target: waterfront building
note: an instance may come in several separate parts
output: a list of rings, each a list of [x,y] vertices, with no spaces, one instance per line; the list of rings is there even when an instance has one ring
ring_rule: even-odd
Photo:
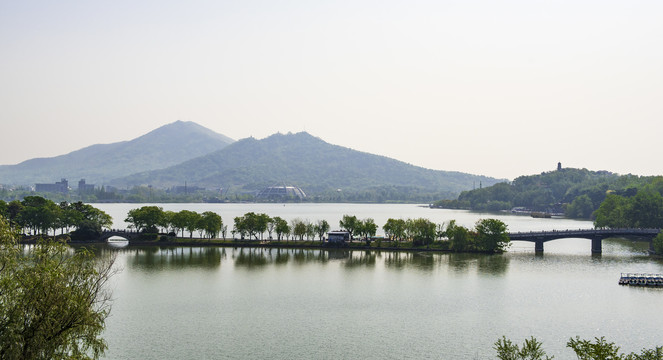
[[[50,183],[41,183],[35,184],[35,192],[55,192],[66,193],[69,191],[69,187],[67,179],[62,178],[60,182],[53,183],[49,184]]]
[[[259,192],[256,196],[257,199],[268,199],[272,200],[293,198],[298,199],[303,199],[307,197],[304,191],[298,187],[294,186],[288,186],[284,185],[282,186],[271,186],[264,189]]]

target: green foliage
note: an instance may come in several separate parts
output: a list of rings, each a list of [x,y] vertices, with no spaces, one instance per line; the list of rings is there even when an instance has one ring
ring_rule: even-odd
[[[593,212],[597,210],[608,194],[613,194],[626,197],[632,197],[638,190],[648,186],[663,190],[663,177],[641,177],[630,175],[619,175],[603,171],[589,171],[585,169],[569,169],[547,172],[538,175],[524,176],[517,178],[511,183],[499,183],[492,186],[462,192],[456,200],[442,200],[435,202],[434,206],[446,208],[492,211],[506,210],[515,207],[524,207],[534,211],[557,212],[565,212],[566,216],[572,218],[590,218]]]
[[[212,238],[216,237],[221,230],[223,224],[221,216],[211,211],[207,211],[202,213],[201,218],[200,216],[198,227],[204,231],[207,237]]]
[[[624,227],[641,228],[663,228],[663,197],[654,186],[649,185],[638,190],[635,196],[627,197],[614,194],[609,194],[596,212],[596,219],[594,223],[596,227],[605,227],[620,228]]]
[[[503,337],[494,343],[494,348],[497,352],[497,358],[501,360],[533,360],[552,359],[555,357],[548,357],[542,347],[542,343],[533,337],[526,339],[521,348],[517,345],[512,343],[510,340],[503,336]]]
[[[502,252],[506,250],[510,244],[510,240],[508,235],[507,226],[504,222],[496,219],[481,219],[475,224],[476,234],[476,239],[478,247],[487,252]]]
[[[106,284],[113,272],[112,267],[114,258],[94,259],[91,253],[79,249],[73,255],[63,243],[43,242],[25,249],[15,241],[15,237],[6,220],[0,216],[0,359],[98,359],[108,347],[102,337],[105,320],[110,310],[110,294],[106,289]]]
[[[157,225],[162,222],[163,212],[163,208],[155,206],[144,206],[137,209],[131,209],[124,221],[131,224],[137,231],[155,233],[157,232]]]
[[[259,234],[262,240],[262,235],[268,228],[269,223],[273,220],[266,214],[257,214],[253,212],[249,212],[240,217],[235,217],[234,222],[235,223],[233,233],[239,233],[242,239],[246,236],[257,239]]]
[[[630,226],[629,222],[626,215],[629,211],[629,201],[627,198],[611,193],[610,193],[595,212],[595,217],[594,226],[601,228],[605,227],[622,228],[626,228]]]
[[[596,359],[605,360],[616,360],[623,359],[623,356],[619,354],[619,347],[612,343],[607,342],[604,337],[599,338],[595,338],[595,343],[588,340],[583,340],[578,337],[574,339],[572,337],[567,343],[567,347],[572,349],[580,360],[592,360]]]
[[[315,231],[317,234],[320,240],[322,240],[330,229],[330,227],[329,223],[325,220],[320,220],[316,223],[315,227]]]
[[[567,208],[566,211],[566,216],[573,218],[590,218],[595,209],[591,199],[586,193],[575,198]]]
[[[441,198],[448,199],[471,187],[474,182],[482,182],[487,185],[497,183],[496,179],[468,174],[431,170],[410,165],[393,159],[361,152],[327,143],[306,133],[291,134],[277,134],[261,140],[251,138],[238,141],[221,150],[166,169],[140,173],[117,180],[119,186],[142,184],[152,184],[158,187],[167,187],[176,184],[183,184],[186,180],[199,186],[213,188],[223,183],[231,195],[258,190],[286,179],[291,183],[300,187],[315,201],[328,202],[377,202],[400,201],[429,203]]]
[[[70,204],[63,202],[56,204],[52,201],[39,196],[28,196],[21,201],[15,200],[8,203],[4,209],[4,213],[11,226],[24,232],[30,232],[36,234],[45,234],[50,230],[62,229],[63,234],[66,228],[68,233],[70,228],[74,228],[75,238],[79,240],[88,240],[98,238],[102,228],[109,228],[112,223],[112,218],[104,212],[92,206],[79,202]]]
[[[663,232],[660,232],[653,240],[653,245],[654,251],[658,254],[663,254]]]
[[[402,219],[395,219],[389,218],[383,227],[382,227],[387,237],[392,240],[401,241],[405,240],[406,226],[406,221]]]
[[[579,360],[663,360],[663,345],[652,349],[642,349],[641,353],[619,354],[619,347],[615,343],[606,341],[604,337],[595,338],[594,341],[581,339],[576,336],[576,338],[570,338],[566,345],[573,350]],[[504,336],[495,342],[494,347],[497,353],[497,358],[503,360],[534,360],[551,359],[554,357],[548,357],[542,347],[542,343],[533,337],[525,341],[521,349]]]
[[[291,230],[289,224],[288,226],[288,222],[280,217],[277,216],[271,219],[274,224],[274,231],[276,232],[277,236],[277,240],[281,240],[283,235],[287,236],[289,235]]]
[[[413,245],[417,246],[428,245],[432,244],[435,239],[437,234],[436,229],[436,225],[432,222],[427,219],[421,218],[417,218],[419,219],[410,220],[406,222],[408,228],[413,242]]]
[[[360,229],[361,223],[356,216],[344,215],[343,215],[341,220],[339,222],[339,226],[347,231],[351,234],[351,236]]]
[[[450,248],[455,252],[461,252],[469,250],[470,240],[470,231],[465,227],[457,225],[455,220],[451,220],[448,225],[446,231],[446,235],[451,243]]]

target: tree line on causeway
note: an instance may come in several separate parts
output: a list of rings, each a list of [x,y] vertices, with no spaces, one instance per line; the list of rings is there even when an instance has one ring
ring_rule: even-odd
[[[383,242],[389,242],[396,247],[423,247],[460,252],[482,252],[497,253],[505,251],[510,244],[506,223],[496,219],[480,219],[472,229],[459,225],[453,220],[446,224],[436,224],[427,219],[398,219],[390,218],[382,227],[386,238],[376,237],[378,226],[372,218],[360,219],[353,215],[343,215],[338,226],[349,233],[351,238],[365,241],[369,245],[374,241],[379,248]],[[221,235],[221,239],[225,239],[229,231],[221,216],[210,211],[200,214],[190,210],[166,211],[157,206],[144,206],[129,211],[126,222],[130,223],[130,227],[143,234],[143,239],[157,239],[159,234],[169,234],[173,237],[188,231],[191,239],[196,230],[201,237],[212,239]],[[278,216],[272,217],[263,213],[249,212],[234,218],[233,227],[230,231],[233,239],[262,241],[266,240],[283,241],[294,240],[305,241],[316,240],[323,242],[331,226],[326,220],[310,221],[297,218],[289,222]],[[165,241],[169,237],[161,236]]]

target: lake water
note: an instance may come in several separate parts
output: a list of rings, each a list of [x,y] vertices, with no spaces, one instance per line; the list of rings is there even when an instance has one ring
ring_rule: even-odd
[[[535,255],[532,243],[517,243],[504,255],[453,254],[218,248],[150,248],[104,249],[116,252],[123,271],[113,278],[114,298],[112,313],[107,322],[108,359],[258,359],[262,358],[279,359],[494,359],[493,343],[503,334],[519,343],[532,335],[543,341],[546,351],[560,359],[575,357],[564,345],[572,335],[587,338],[605,336],[628,352],[663,344],[660,329],[663,317],[659,309],[663,301],[663,289],[623,287],[617,284],[621,272],[663,273],[663,262],[646,255],[647,244],[615,239],[604,241],[602,255],[592,257],[590,240],[570,239],[546,242],[544,255]],[[389,218],[427,218],[439,224],[454,219],[461,225],[472,226],[479,218],[496,217],[507,223],[511,231],[592,228],[591,222],[431,209],[407,205],[301,204],[163,204],[164,210],[216,211],[231,228],[233,217],[252,211],[290,219],[327,220],[334,228],[344,213],[361,218],[372,217],[380,227]],[[122,219],[135,204],[97,204],[115,218],[115,227],[123,227]]]

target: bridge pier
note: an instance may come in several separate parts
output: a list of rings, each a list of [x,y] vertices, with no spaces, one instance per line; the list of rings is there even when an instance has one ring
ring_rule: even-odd
[[[592,238],[592,246],[591,250],[593,254],[601,254],[602,252],[602,239],[600,238]]]
[[[542,253],[544,250],[544,241],[542,240],[536,240],[535,243],[535,252],[538,253]]]

